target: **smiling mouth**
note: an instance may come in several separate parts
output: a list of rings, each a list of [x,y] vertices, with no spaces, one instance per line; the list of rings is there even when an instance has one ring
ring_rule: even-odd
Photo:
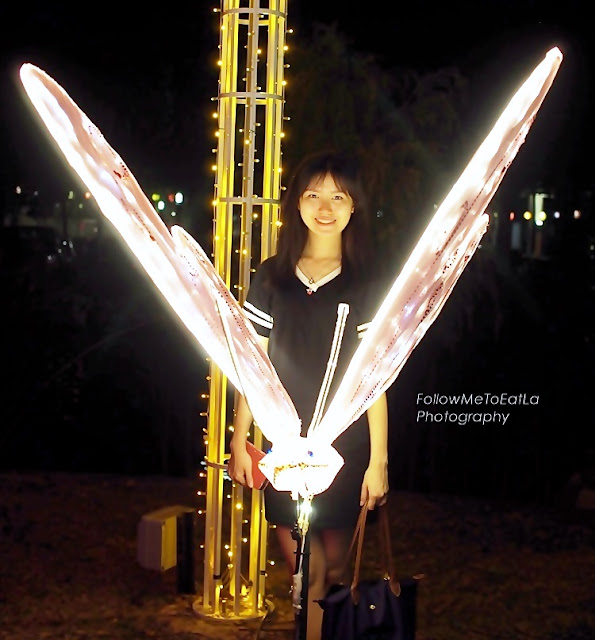
[[[323,219],[315,218],[316,222],[322,225],[329,225],[334,224],[335,220],[333,219]]]

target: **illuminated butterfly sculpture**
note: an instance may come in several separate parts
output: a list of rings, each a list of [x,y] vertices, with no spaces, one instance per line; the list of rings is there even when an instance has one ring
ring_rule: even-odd
[[[484,212],[528,132],[562,62],[562,53],[553,47],[518,90],[433,217],[381,305],[357,349],[334,396],[323,415],[309,427],[306,437],[302,437],[299,417],[268,356],[259,343],[256,331],[198,243],[180,227],[167,228],[125,164],[99,131],[59,85],[42,70],[28,63],[21,67],[20,76],[28,96],[66,158],[94,196],[101,211],[111,221],[184,324],[233,385],[245,397],[255,421],[273,447],[259,464],[275,489],[302,496],[306,503],[330,486],[344,461],[331,444],[393,383],[411,353],[438,314],[487,229],[488,217]]]

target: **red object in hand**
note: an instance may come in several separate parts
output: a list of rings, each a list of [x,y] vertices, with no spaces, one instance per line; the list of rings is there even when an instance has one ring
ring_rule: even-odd
[[[252,467],[253,488],[258,489],[264,489],[268,483],[268,480],[258,465],[258,463],[266,454],[249,441],[246,441],[246,450],[251,457],[253,462]]]

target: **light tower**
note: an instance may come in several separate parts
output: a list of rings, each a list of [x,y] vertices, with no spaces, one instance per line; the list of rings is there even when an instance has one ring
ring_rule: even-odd
[[[228,287],[242,304],[249,286],[253,251],[256,255],[256,265],[275,252],[278,228],[281,187],[281,148],[284,96],[284,61],[287,8],[287,0],[222,0],[220,11],[219,78],[216,118],[218,122],[214,194],[213,265]],[[263,617],[267,612],[264,594],[268,527],[264,517],[262,492],[233,485],[230,504],[224,498],[226,438],[232,419],[227,380],[212,361],[209,376],[208,421],[206,447],[206,465],[207,471],[203,597],[192,605],[198,615],[215,619],[242,619]],[[251,437],[257,446],[262,445],[262,435],[257,427]],[[249,549],[248,559],[242,549]],[[253,233],[259,226],[261,234]]]

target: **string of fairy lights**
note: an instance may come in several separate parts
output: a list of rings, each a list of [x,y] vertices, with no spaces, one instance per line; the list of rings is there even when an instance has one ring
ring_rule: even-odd
[[[263,171],[263,164],[257,154],[262,140],[266,134],[261,122],[255,120],[253,129],[247,131],[244,125],[237,127],[236,134],[238,142],[237,151],[243,154],[242,159],[234,158],[235,165],[240,168],[245,166],[247,159],[253,161],[255,170]],[[258,68],[266,63],[266,49],[260,45],[256,50],[257,58],[246,61],[245,74],[241,79],[246,86],[250,82],[252,74],[258,74]],[[225,466],[222,467],[223,477],[228,488],[223,492],[227,504],[224,508],[230,513],[234,510],[245,510],[244,501],[233,504],[234,493],[230,485],[232,481],[228,474]],[[220,110],[214,110],[209,117],[219,123],[212,135],[218,144],[210,150],[213,155],[218,153],[222,136],[229,132],[223,131]],[[201,463],[202,469],[197,473],[202,487],[195,492],[198,498],[206,501],[206,486],[208,462],[205,456]],[[218,187],[215,181],[214,196],[211,202],[214,211],[213,222],[213,250],[210,257],[215,257],[215,246],[221,239],[217,234],[215,223],[216,208],[219,204]],[[221,8],[215,6],[212,10],[219,20],[220,38],[217,65],[220,69],[223,63],[221,52],[223,41],[222,35],[227,28],[226,22],[220,20]],[[230,284],[236,298],[242,302],[247,292],[247,283],[242,281],[236,276],[237,281]],[[199,416],[208,426],[209,416],[209,392],[202,392],[199,399],[205,403],[204,409],[199,412]],[[237,261],[252,251],[255,247],[247,247],[243,237],[244,243],[232,249]],[[257,224],[261,221],[260,208],[260,199],[254,196],[254,208],[251,215],[253,223]],[[226,543],[221,546],[226,556],[229,570],[233,561],[233,551],[230,544]],[[209,428],[202,426],[202,442],[206,453],[209,442]],[[230,437],[233,432],[233,424],[227,424],[226,448],[227,452]],[[206,506],[202,504],[197,507],[197,515],[203,518],[206,514]],[[281,85],[283,104],[285,104],[285,89],[288,81],[283,77]],[[242,544],[248,544],[249,538],[243,530],[241,537]],[[218,166],[214,161],[210,168],[216,177]],[[251,522],[246,518],[242,518],[241,524],[247,528]],[[277,229],[282,226],[282,222],[277,218],[273,224]],[[275,559],[267,557],[267,564],[271,566],[275,565]],[[289,50],[289,46],[286,42],[282,48],[284,56]],[[285,124],[291,120],[290,116],[283,114],[282,119]],[[220,103],[220,96],[215,96],[210,99],[213,103]],[[281,141],[285,138],[286,134],[282,129],[278,134]],[[204,378],[209,385],[212,381],[210,373]],[[290,64],[284,61],[283,70],[290,69]],[[287,28],[284,34],[294,34],[293,29]],[[268,18],[262,13],[258,21],[263,21]],[[255,32],[248,30],[247,37],[253,37]],[[198,546],[204,551],[205,545],[203,540]],[[257,81],[256,90],[260,92],[262,88]],[[279,189],[283,191],[287,188],[280,183]],[[277,172],[282,175],[282,167],[278,166]],[[255,268],[251,267],[248,273],[255,273]],[[211,359],[207,357],[206,362],[210,365]],[[245,235],[246,231],[240,231],[241,236]],[[244,44],[244,49],[248,50],[248,44]],[[234,220],[234,230],[238,220]],[[236,185],[240,190],[242,185]]]

